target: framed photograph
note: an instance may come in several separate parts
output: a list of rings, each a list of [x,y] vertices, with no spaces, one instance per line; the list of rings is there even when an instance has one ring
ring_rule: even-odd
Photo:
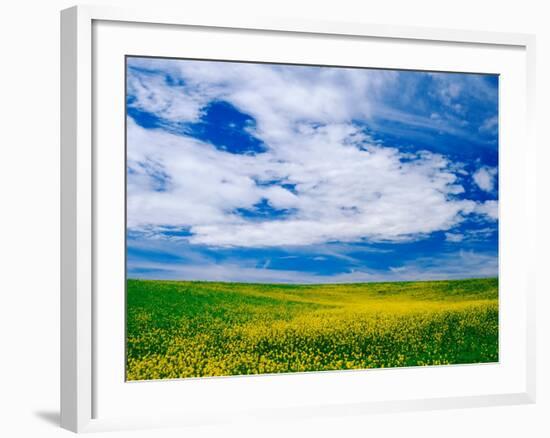
[[[76,7],[62,11],[62,219],[61,424],[70,431],[86,431],[214,423],[244,418],[288,418],[534,402],[534,264],[535,148],[533,139],[534,37],[527,35],[275,19],[233,21],[168,12]]]

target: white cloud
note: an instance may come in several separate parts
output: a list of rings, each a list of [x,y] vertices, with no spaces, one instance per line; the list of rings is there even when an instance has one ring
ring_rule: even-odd
[[[479,204],[476,207],[476,212],[480,214],[485,215],[491,219],[494,220],[498,220],[498,201],[493,200],[489,200]]]
[[[459,233],[445,233],[445,237],[447,241],[457,243],[455,242],[460,242],[464,239],[464,235]]]
[[[479,128],[479,131],[483,133],[488,133],[494,135],[498,134],[498,116],[496,115],[488,118],[483,121]]]
[[[464,242],[474,242],[485,241],[498,232],[498,227],[493,226],[496,224],[490,222],[498,219],[498,204],[494,201],[488,201],[488,203],[481,203],[476,205],[476,212],[484,217],[489,219],[485,227],[469,229],[470,228],[463,229],[459,232],[449,232],[445,233],[446,241],[455,243]]]
[[[245,266],[238,262],[219,264],[203,261],[198,264],[189,265],[178,263],[171,264],[146,261],[130,261],[128,268],[132,270],[140,270],[140,278],[146,278],[179,279],[217,281],[308,284],[370,282],[383,281],[411,281],[434,280],[447,280],[451,279],[493,277],[498,275],[498,258],[493,254],[462,250],[435,257],[425,257],[397,266],[382,270],[372,269],[367,266],[341,273],[329,275],[323,275],[292,270],[283,270]]]
[[[403,265],[397,268],[389,268],[393,275],[387,275],[388,280],[445,280],[477,277],[477,278],[498,276],[498,259],[495,255],[491,254],[460,250],[456,252],[446,254],[445,256],[433,258],[431,257],[419,258],[414,261]]]
[[[132,60],[133,65],[152,71],[132,80],[136,100],[133,104],[170,121],[183,122],[196,121],[207,102],[218,99],[227,101],[257,121],[253,134],[267,145],[267,152],[253,156],[227,153],[191,137],[171,134],[161,130],[145,130],[128,119],[128,164],[132,170],[128,179],[128,224],[130,228],[140,229],[170,226],[191,228],[191,243],[218,246],[263,247],[268,246],[320,244],[331,241],[352,242],[364,239],[376,241],[414,239],[435,231],[451,229],[470,214],[494,215],[494,206],[455,197],[464,190],[457,181],[458,166],[441,155],[423,151],[416,154],[402,153],[397,149],[374,144],[352,120],[367,118],[373,110],[372,102],[382,86],[396,80],[393,72],[379,71],[300,69],[279,66],[212,63],[179,63],[155,60]],[[289,212],[276,219],[247,218],[237,213],[238,209],[251,209],[263,200],[273,209]],[[155,190],[155,177],[138,163],[151,163],[154,168],[169,179],[170,185],[163,191]],[[186,87],[169,85],[163,75],[153,73],[159,68],[182,80]],[[277,181],[295,186],[293,191],[279,185],[256,184]],[[460,91],[449,89],[451,97]]]
[[[199,90],[191,90],[187,87],[181,86],[168,86],[165,76],[154,74],[139,75],[134,73],[130,68],[127,78],[127,85],[129,93],[135,97],[135,101],[131,102],[129,106],[151,113],[170,121],[179,121],[183,120],[192,121],[198,120],[201,114],[201,110],[208,100],[208,96],[200,93]]]
[[[488,167],[480,167],[473,175],[474,181],[479,188],[484,191],[488,192],[492,192],[495,186],[495,180],[497,173],[497,169]]]
[[[130,174],[128,188],[128,218],[130,227],[170,226],[191,227],[191,242],[216,246],[266,246],[315,244],[330,241],[355,241],[365,238],[376,240],[402,240],[412,236],[451,228],[476,209],[474,201],[453,199],[449,196],[461,192],[462,188],[456,184],[456,176],[447,169],[448,163],[442,156],[425,152],[403,162],[399,151],[391,148],[368,145],[366,150],[359,149],[353,141],[360,141],[353,126],[336,126],[313,129],[304,136],[299,135],[285,148],[275,149],[256,156],[228,154],[195,140],[158,131],[146,131],[129,120],[129,140],[133,146],[129,159],[130,167],[134,161],[154,160],[170,178],[170,191],[160,192],[151,189],[151,178],[139,173]],[[264,198],[273,209],[293,211],[288,217],[275,220],[248,220],[235,213],[236,209],[250,209]],[[279,186],[256,185],[256,181],[266,176],[295,185],[296,194]]]

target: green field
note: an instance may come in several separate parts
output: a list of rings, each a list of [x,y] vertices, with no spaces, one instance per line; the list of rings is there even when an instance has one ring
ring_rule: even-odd
[[[253,284],[208,282],[127,280],[127,380],[136,380],[271,373],[493,362],[498,361],[498,278],[448,281],[311,285]]]

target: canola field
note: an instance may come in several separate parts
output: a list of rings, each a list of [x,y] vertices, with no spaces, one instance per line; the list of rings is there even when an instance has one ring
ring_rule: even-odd
[[[126,380],[141,380],[276,373],[494,362],[498,362],[498,278],[447,281],[306,285],[127,280],[127,349]]]

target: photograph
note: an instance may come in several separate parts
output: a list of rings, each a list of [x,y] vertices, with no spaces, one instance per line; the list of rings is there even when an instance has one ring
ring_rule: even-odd
[[[125,284],[126,380],[130,381],[475,364],[499,362],[499,74],[385,69],[358,66],[289,64],[248,61],[167,58],[127,55],[125,62],[126,185]]]

